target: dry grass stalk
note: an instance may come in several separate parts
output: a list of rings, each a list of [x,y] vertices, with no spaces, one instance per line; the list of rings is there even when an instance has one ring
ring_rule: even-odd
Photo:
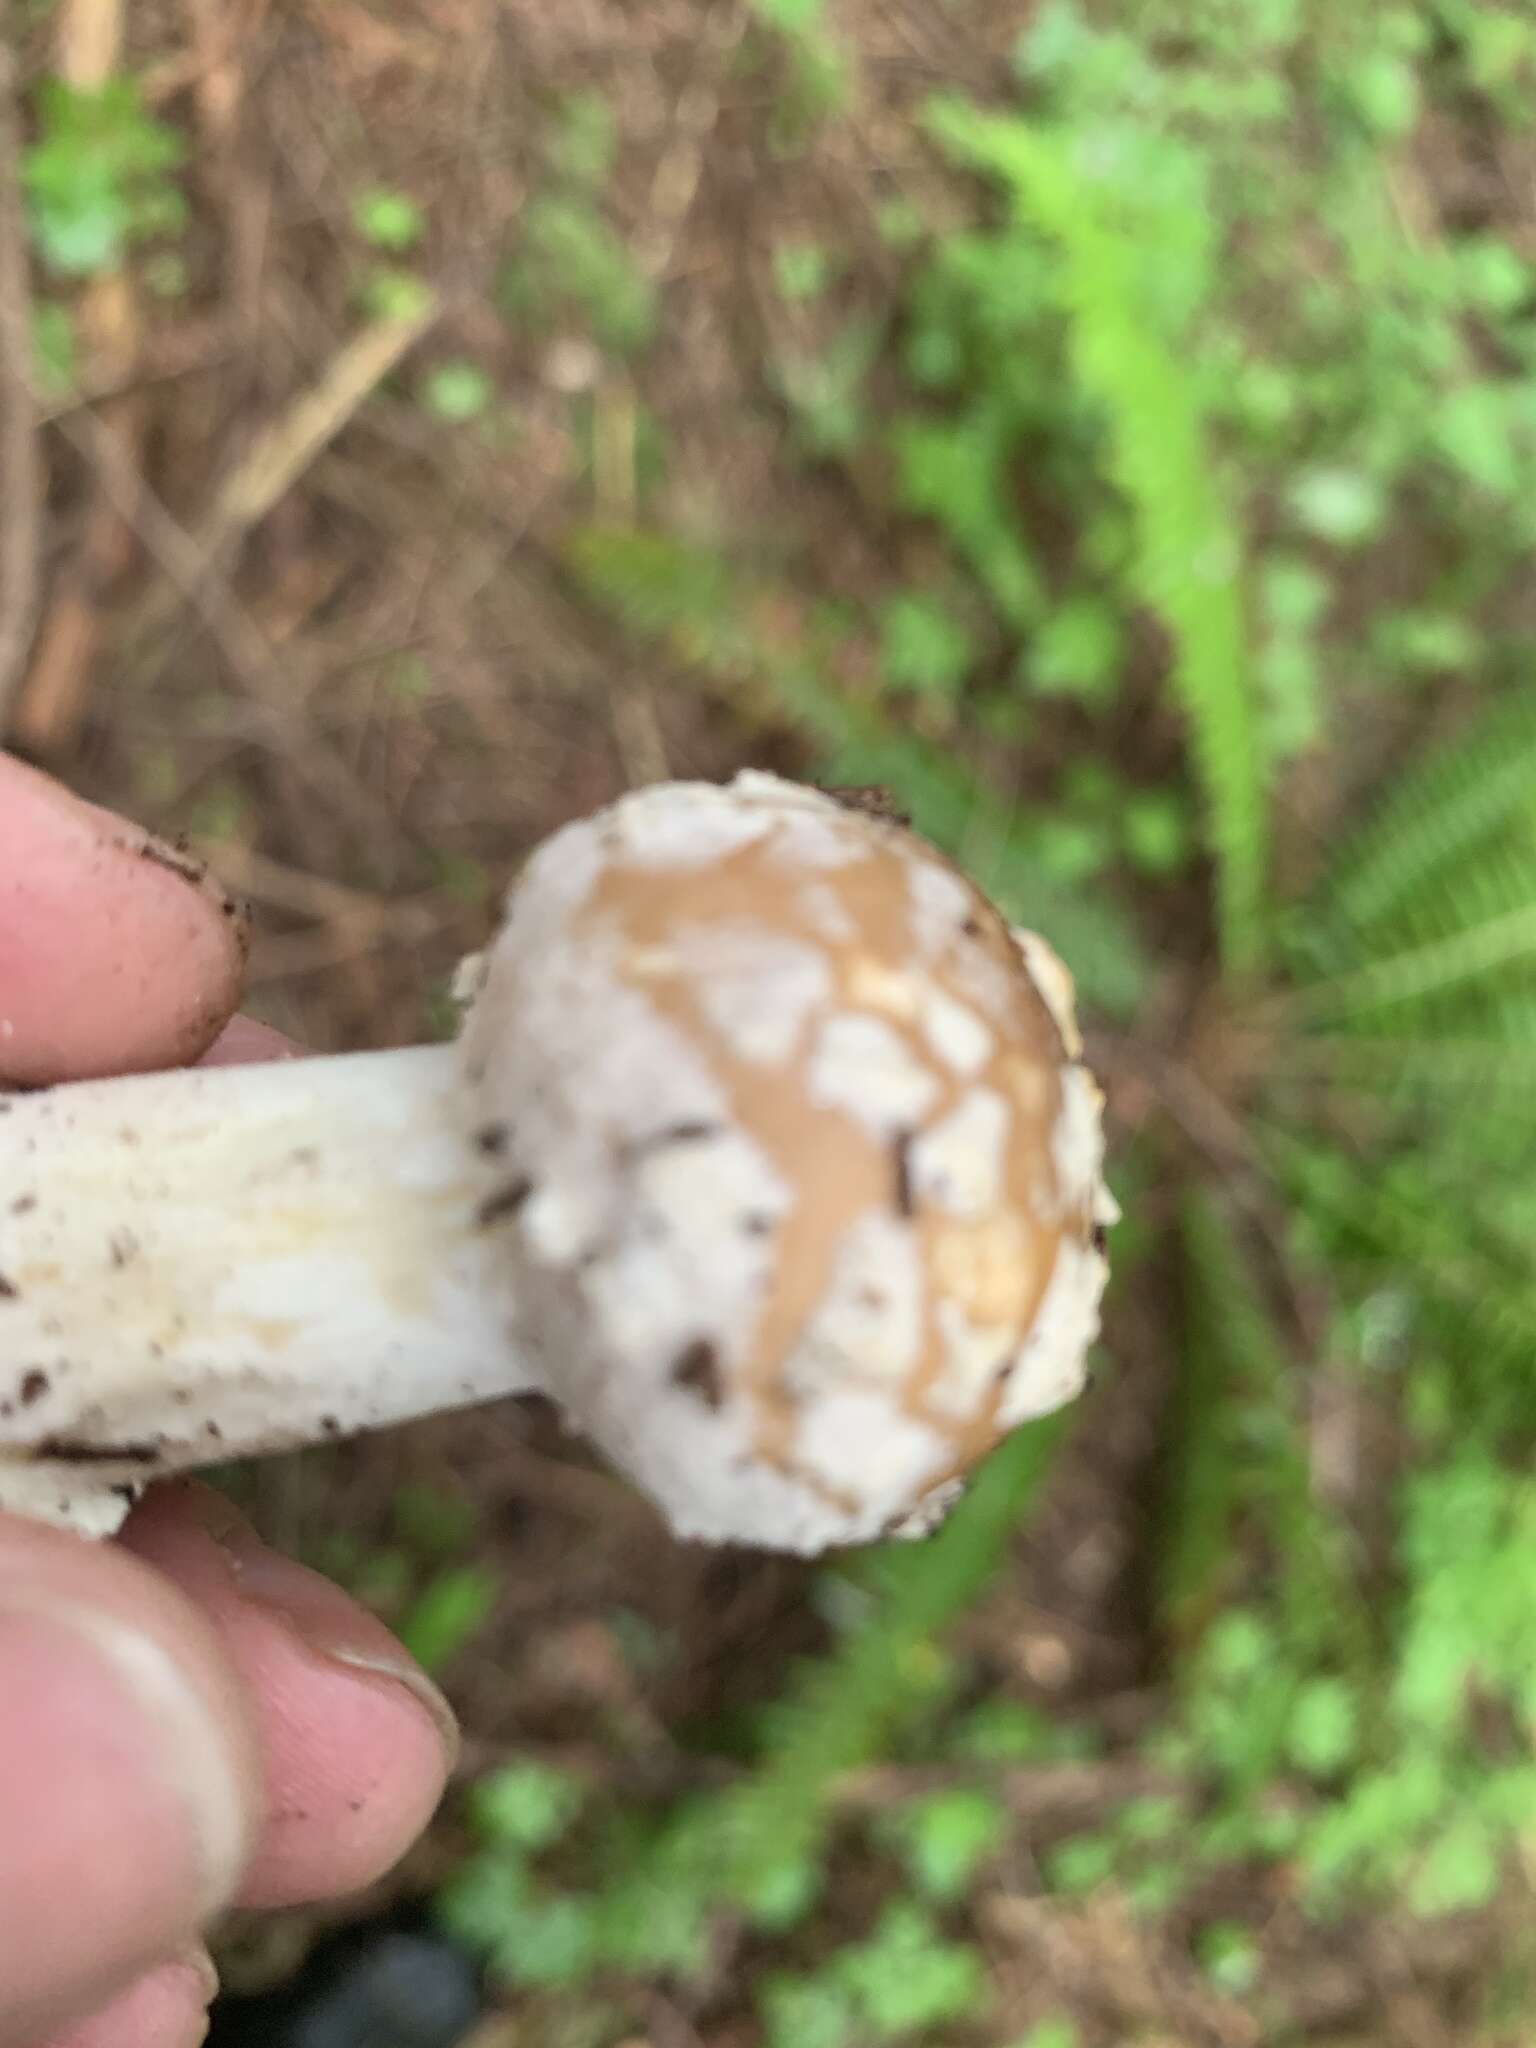
[[[43,473],[31,372],[31,306],[24,224],[19,186],[20,124],[16,102],[14,64],[4,36],[6,10],[0,4],[0,467],[5,503],[0,525],[0,738],[6,733],[8,704],[28,656],[37,602]]]

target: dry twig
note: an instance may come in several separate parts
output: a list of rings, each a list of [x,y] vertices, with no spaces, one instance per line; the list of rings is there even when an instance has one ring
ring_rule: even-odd
[[[438,317],[437,299],[425,295],[422,304],[412,312],[372,323],[338,351],[315,384],[292,401],[256,438],[218,487],[206,512],[179,531],[183,542],[176,570],[134,609],[124,633],[129,644],[141,648],[170,622],[184,601],[195,600],[200,584],[223,569],[246,534],[268,515]]]
[[[367,837],[375,832],[385,817],[383,807],[368,801],[350,770],[318,733],[300,728],[293,715],[292,690],[257,624],[239,603],[222,576],[210,570],[198,545],[150,490],[129,451],[100,418],[90,412],[59,422],[59,431],[94,465],[104,502],[130,533],[136,534],[166,579],[199,615],[246,695],[266,738],[310,789]]]
[[[5,498],[0,517],[0,738],[7,730],[9,702],[28,655],[37,600],[40,515],[43,481],[31,371],[31,303],[19,177],[21,133],[16,101],[14,63],[4,41],[0,39],[0,474]],[[6,16],[0,3],[0,31]]]

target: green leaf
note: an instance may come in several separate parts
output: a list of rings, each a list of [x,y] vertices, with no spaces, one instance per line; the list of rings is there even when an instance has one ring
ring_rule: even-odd
[[[522,218],[523,249],[500,270],[496,286],[496,299],[503,313],[547,328],[563,307],[583,315],[597,343],[619,355],[634,355],[646,347],[653,336],[657,315],[656,292],[625,244],[587,198],[544,193],[529,203]]]
[[[753,7],[759,18],[772,27],[790,36],[805,36],[820,27],[824,10],[824,0],[752,0]]]
[[[1075,2023],[1067,2017],[1054,2017],[1039,2021],[1023,2035],[1018,2037],[1010,2044],[1010,2048],[1080,2048],[1080,2037]]]
[[[1008,511],[1008,441],[989,409],[980,407],[971,415],[948,424],[910,418],[898,421],[890,432],[901,500],[909,511],[936,519],[971,568],[1007,624],[1027,630],[1044,612],[1044,586],[1037,567]]]
[[[887,685],[952,702],[958,697],[974,658],[974,647],[970,634],[940,600],[913,592],[906,592],[886,601],[881,614],[881,666]]]
[[[1176,793],[1162,789],[1137,792],[1125,801],[1121,817],[1121,835],[1128,859],[1143,873],[1159,877],[1171,877],[1184,867],[1192,850],[1184,803]]]
[[[410,322],[424,312],[432,297],[430,287],[412,272],[392,266],[380,265],[371,270],[363,280],[361,295],[365,309],[371,317],[382,322]]]
[[[482,416],[494,399],[495,387],[490,377],[479,365],[463,358],[437,364],[423,377],[420,387],[421,402],[426,411],[444,424],[462,424]]]
[[[782,353],[772,365],[773,379],[793,415],[797,438],[804,452],[818,459],[850,454],[867,432],[863,395],[866,378],[879,348],[879,329],[867,319],[856,318],[845,323],[817,354]]]
[[[359,233],[371,246],[393,254],[405,254],[419,243],[425,230],[425,218],[419,206],[404,193],[384,188],[374,188],[360,195],[354,205],[353,218]]]
[[[834,273],[833,259],[824,245],[816,242],[787,242],[778,244],[773,253],[774,280],[782,297],[793,302],[816,299],[827,289]]]
[[[1314,468],[1297,477],[1289,493],[1292,510],[1305,530],[1340,547],[1358,547],[1379,536],[1385,521],[1388,503],[1377,480],[1362,471],[1336,466]]]
[[[999,1696],[982,1701],[957,1723],[946,1746],[948,1755],[983,1763],[1004,1763],[1036,1761],[1094,1753],[1093,1741],[1086,1731],[1069,1725],[1060,1727],[1038,1709],[1021,1701]]]
[[[842,1951],[835,1961],[836,1976],[877,2035],[886,2040],[973,2017],[984,2004],[988,1975],[976,1949],[946,1940],[928,1914],[907,1901],[895,1901],[886,1907],[868,1943]]]
[[[501,1575],[490,1566],[462,1565],[442,1571],[429,1583],[397,1625],[397,1632],[413,1656],[428,1670],[439,1670],[477,1635],[493,1611],[501,1590]]]
[[[1261,579],[1261,594],[1265,617],[1272,629],[1288,635],[1308,634],[1322,623],[1331,599],[1330,581],[1305,560],[1295,556],[1275,555],[1264,564]]]
[[[1217,1922],[1203,1929],[1196,1945],[1197,1958],[1204,1973],[1216,1988],[1230,1997],[1243,1997],[1255,1987],[1262,1965],[1262,1950],[1252,1931],[1236,1922]]]
[[[1046,1874],[1052,1890],[1069,1895],[1079,1895],[1099,1890],[1113,1879],[1119,1858],[1118,1846],[1106,1834],[1082,1834],[1062,1843],[1049,1853],[1046,1859]]]
[[[1375,135],[1394,140],[1407,135],[1418,122],[1421,105],[1419,81],[1414,67],[1399,54],[1380,48],[1359,59],[1349,73],[1344,85],[1350,104],[1365,126]]]
[[[585,1899],[556,1897],[531,1897],[520,1912],[506,1917],[494,1955],[496,1968],[510,1983],[532,1987],[582,1984],[593,1972],[597,1963],[597,1931],[591,1903]]]
[[[857,2009],[849,1989],[828,1974],[811,1977],[776,1973],[766,1978],[757,1995],[763,2018],[767,2048],[852,2048],[859,2030]]]
[[[1429,1914],[1474,1911],[1489,1905],[1501,1889],[1501,1855],[1498,1834],[1488,1822],[1472,1815],[1447,1819],[1427,1851],[1414,1875],[1408,1897],[1415,1912]]]
[[[1465,877],[1469,862],[1527,813],[1536,776],[1536,690],[1524,677],[1453,742],[1436,745],[1406,777],[1399,777],[1374,816],[1346,841],[1317,895],[1319,918],[1342,918],[1354,932],[1366,938],[1374,928],[1397,936],[1396,919],[1402,907],[1422,898],[1427,886],[1458,869]]]
[[[470,1817],[478,1833],[494,1844],[533,1853],[558,1841],[580,1812],[586,1796],[584,1787],[569,1773],[533,1762],[504,1767],[480,1779],[472,1790],[469,1803]]]
[[[1491,496],[1504,500],[1517,497],[1529,473],[1530,451],[1515,430],[1507,388],[1495,383],[1466,383],[1445,395],[1433,423],[1433,439],[1443,457],[1460,475]]]
[[[22,154],[21,179],[30,230],[43,261],[56,272],[77,277],[109,269],[121,261],[132,242],[182,225],[185,204],[165,175],[184,160],[180,137],[145,111],[137,81],[118,77],[95,89],[76,88],[59,79],[44,80],[36,96],[38,139]]]
[[[1359,1703],[1353,1690],[1342,1679],[1326,1677],[1309,1680],[1299,1690],[1293,1702],[1287,1736],[1288,1750],[1297,1767],[1315,1778],[1328,1778],[1339,1774],[1355,1757],[1359,1740]]]
[[[575,183],[594,188],[603,184],[612,172],[617,151],[618,133],[616,118],[606,98],[596,90],[578,90],[565,95],[558,102],[555,126],[547,149],[552,167]]]
[[[422,1480],[405,1483],[396,1490],[391,1503],[391,1517],[398,1539],[420,1555],[441,1560],[461,1554],[471,1542],[480,1520],[479,1505],[470,1493],[430,1481]]]
[[[1091,703],[1105,703],[1117,686],[1125,654],[1125,633],[1110,604],[1100,597],[1079,597],[1054,608],[1043,621],[1026,652],[1022,666],[1032,687],[1043,694],[1075,697]]]
[[[1006,1834],[1006,1816],[996,1796],[980,1788],[958,1788],[919,1800],[886,1816],[882,1831],[897,1847],[918,1890],[931,1901],[944,1905],[964,1897],[979,1867],[996,1853]]]

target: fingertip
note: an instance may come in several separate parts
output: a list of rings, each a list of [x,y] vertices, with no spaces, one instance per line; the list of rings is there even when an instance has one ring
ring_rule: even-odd
[[[217,1980],[205,1950],[196,1949],[147,1973],[107,2007],[40,2044],[37,2048],[200,2048],[209,2033],[211,2003],[217,1991]]]
[[[175,1590],[116,1548],[89,1545],[60,1531],[5,1516],[0,1523],[0,1827],[0,1974],[4,2014],[35,2036],[66,2014],[104,2002],[158,1958],[184,1945],[236,1888],[255,1838],[261,1803],[258,1754],[244,1699],[212,1632]]]
[[[124,820],[72,796],[61,786],[9,756],[0,759],[0,1082],[28,1086],[185,1064],[199,1058],[217,1038],[235,1009],[245,962],[246,924],[242,910],[191,857]]]
[[[356,1891],[381,1877],[419,1836],[439,1802],[452,1767],[458,1736],[449,1704],[383,1623],[343,1590],[266,1546],[226,1499],[194,1481],[153,1488],[130,1519],[120,1539],[180,1587],[208,1614],[258,1711],[269,1810],[240,1895],[243,1905],[268,1907]]]

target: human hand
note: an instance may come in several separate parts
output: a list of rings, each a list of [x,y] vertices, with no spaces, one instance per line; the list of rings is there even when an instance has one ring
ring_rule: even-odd
[[[230,1505],[208,1488],[184,1484],[154,1489],[113,1544],[93,1545],[51,1527],[0,1514],[0,2048],[191,2048],[203,2039],[212,1979],[200,1932],[224,1905],[275,1906],[337,1895],[366,1885],[394,1863],[428,1820],[450,1771],[455,1732],[446,1702],[379,1622],[331,1584],[268,1549]],[[0,1083],[32,1085],[187,1062],[287,1056],[282,1040],[233,1014],[243,965],[243,929],[232,908],[133,828],[0,754]],[[7,1356],[0,1301],[0,1399],[26,1361]]]

